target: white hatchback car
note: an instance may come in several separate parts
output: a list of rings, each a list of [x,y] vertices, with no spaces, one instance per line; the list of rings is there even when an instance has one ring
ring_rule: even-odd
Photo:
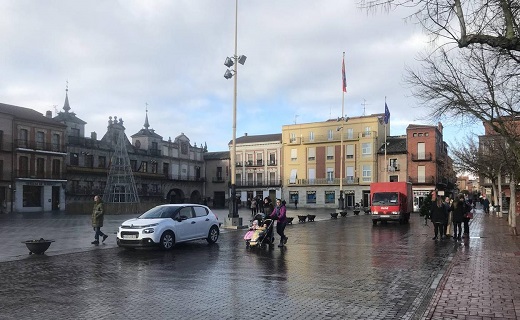
[[[169,204],[157,206],[149,210],[137,218],[131,219],[123,222],[118,231],[117,236],[117,244],[121,247],[135,247],[158,246],[165,250],[169,250],[177,243],[189,241],[193,240],[206,239],[208,243],[214,243],[218,240],[220,224],[216,215],[206,206],[195,204]]]

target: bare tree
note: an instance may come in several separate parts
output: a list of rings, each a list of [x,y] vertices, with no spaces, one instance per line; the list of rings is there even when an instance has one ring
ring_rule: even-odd
[[[398,0],[359,0],[358,6],[369,11],[379,10],[389,10],[400,7],[412,7],[417,10],[412,16],[420,23],[427,32],[435,38],[446,38],[457,43],[460,48],[468,47],[474,44],[480,44],[508,52],[511,58],[519,62],[520,42],[520,5],[518,0]]]
[[[513,179],[520,170],[520,165],[516,159],[520,158],[520,116],[519,65],[504,55],[492,50],[487,50],[481,45],[462,50],[445,51],[443,47],[438,50],[437,55],[429,55],[422,59],[423,68],[419,70],[408,69],[405,81],[411,86],[414,96],[422,100],[424,106],[430,107],[430,116],[434,118],[458,119],[462,121],[479,121],[483,123],[489,132],[495,135],[494,148],[501,146],[501,150],[488,153],[493,156],[489,160],[483,159],[484,155],[480,154],[477,159],[466,158],[473,170],[488,174],[491,180],[501,176],[503,171]],[[471,165],[472,161],[481,161],[480,164]],[[460,161],[456,164],[461,167],[464,163]],[[516,232],[516,225],[512,225],[514,232]],[[501,157],[500,161],[496,160],[497,155]],[[500,174],[493,170],[500,169]],[[514,215],[515,209],[509,211]]]

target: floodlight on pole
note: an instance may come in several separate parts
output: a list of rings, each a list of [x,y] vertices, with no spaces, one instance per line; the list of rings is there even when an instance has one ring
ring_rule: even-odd
[[[233,67],[233,70],[227,69],[224,75],[224,79],[229,79],[234,78],[233,114],[232,133],[232,143],[230,155],[231,178],[230,185],[231,189],[230,200],[230,211],[228,217],[231,218],[239,218],[237,210],[236,183],[236,136],[237,102],[237,64],[245,65],[244,64],[247,58],[245,55],[238,56],[237,51],[237,40],[238,18],[238,0],[235,0],[235,23],[234,46],[234,56],[226,58],[224,65],[229,68]]]

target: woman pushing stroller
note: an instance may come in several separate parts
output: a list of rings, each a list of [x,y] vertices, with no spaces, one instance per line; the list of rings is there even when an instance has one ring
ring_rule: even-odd
[[[273,211],[269,217],[275,220],[277,220],[276,229],[279,236],[280,234],[280,243],[277,247],[283,247],[287,243],[288,237],[285,236],[284,231],[285,228],[287,224],[286,211],[285,201],[282,202],[280,198],[276,200],[276,205]]]

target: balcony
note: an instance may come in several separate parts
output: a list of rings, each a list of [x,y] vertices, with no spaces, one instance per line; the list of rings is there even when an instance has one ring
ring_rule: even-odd
[[[99,147],[96,145],[96,141],[90,138],[79,137],[75,136],[68,136],[68,144],[72,146],[78,146],[90,148]]]
[[[389,165],[388,170],[390,172],[396,172],[400,171],[400,164],[391,164],[393,165]]]
[[[15,145],[17,149],[30,149],[36,151],[46,151],[64,153],[66,152],[66,147],[63,145],[51,143],[47,143],[27,140],[26,140],[19,139],[15,140]]]
[[[239,187],[274,187],[281,186],[281,180],[273,179],[275,180],[265,179],[261,179],[263,180],[249,181],[236,181],[236,186]]]
[[[426,185],[431,185],[436,183],[435,181],[435,177],[431,176],[427,177],[425,177],[421,179],[420,179],[417,177],[409,177],[408,181],[412,183],[414,185],[419,185],[423,184]]]
[[[295,182],[290,182],[290,180],[287,180],[287,184],[290,185],[308,185],[306,186],[315,185],[338,185],[339,187],[340,182],[340,178],[329,179],[325,178],[321,178],[319,179],[296,179]],[[355,185],[359,184],[359,177],[350,177],[342,179],[342,183],[344,185]]]
[[[168,177],[168,178],[175,181],[183,181],[200,182],[204,182],[205,180],[205,178],[198,176],[180,175],[175,175],[173,174]]]
[[[224,178],[220,177],[212,177],[212,183],[224,183],[227,181]]]
[[[149,152],[150,155],[153,156],[161,156],[161,150],[155,149],[150,149]]]
[[[276,166],[277,164],[278,163],[274,160],[270,160],[267,165],[270,166]]]
[[[41,172],[32,172],[28,170],[16,170],[15,173],[15,178],[37,179],[56,180],[65,180],[65,174],[63,173]]]
[[[423,161],[432,161],[432,153],[422,153],[416,154],[418,153],[412,153],[411,156],[412,161],[416,162]]]

